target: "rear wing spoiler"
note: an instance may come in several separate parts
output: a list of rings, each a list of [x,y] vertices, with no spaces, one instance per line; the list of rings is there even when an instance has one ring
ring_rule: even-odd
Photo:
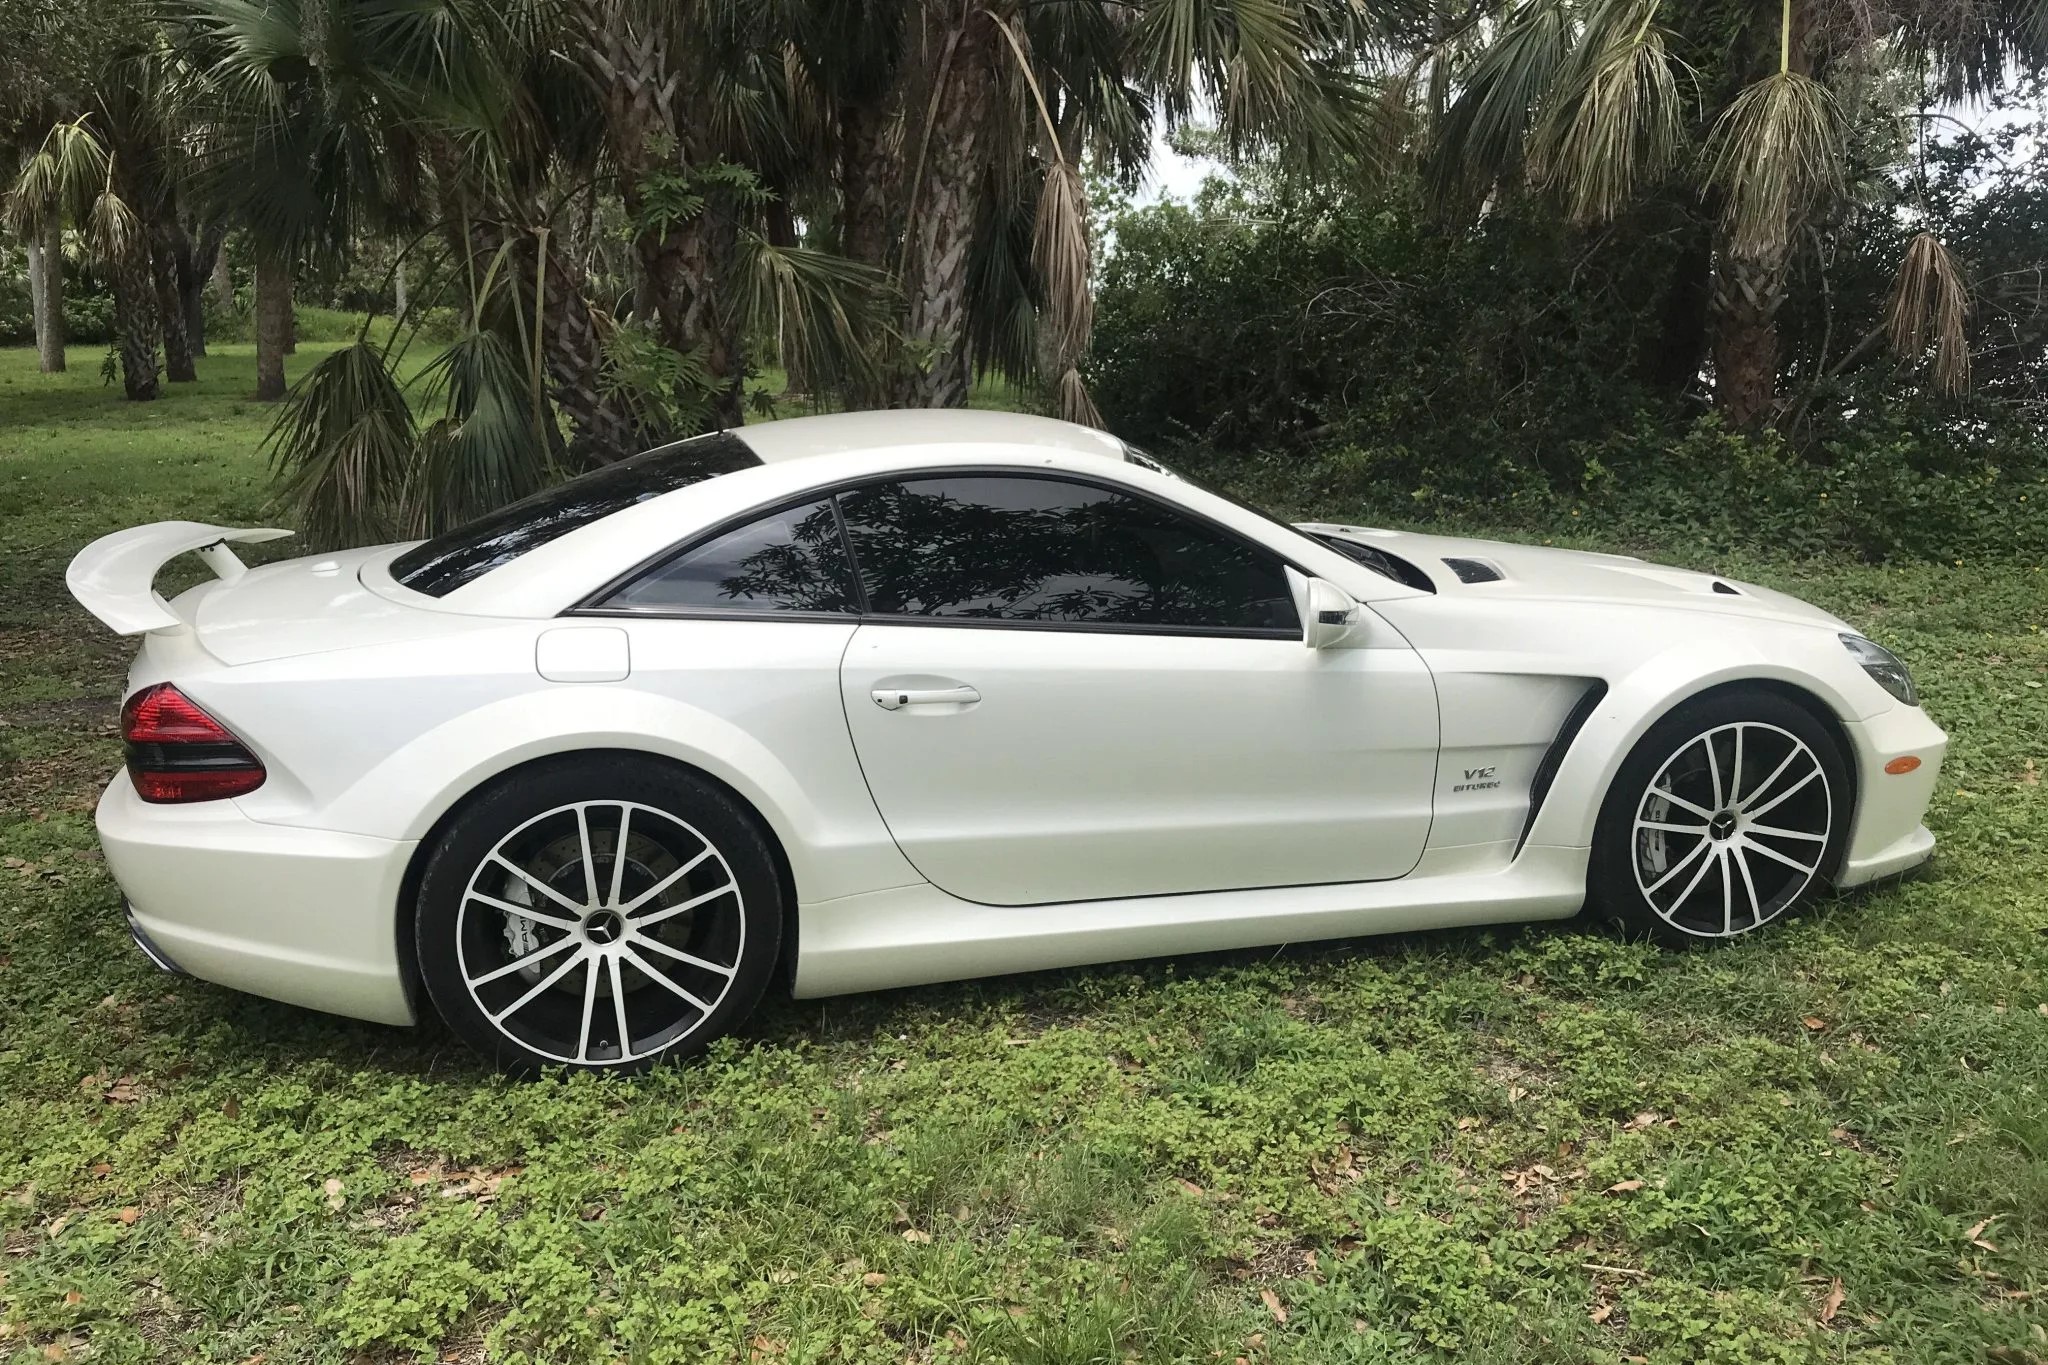
[[[194,550],[219,579],[231,582],[245,574],[247,568],[229,547],[229,543],[254,543],[287,537],[293,532],[276,528],[230,528],[189,521],[167,521],[136,527],[99,538],[75,555],[66,572],[67,589],[89,612],[117,634],[135,634],[184,624],[152,586],[157,573],[167,561]]]

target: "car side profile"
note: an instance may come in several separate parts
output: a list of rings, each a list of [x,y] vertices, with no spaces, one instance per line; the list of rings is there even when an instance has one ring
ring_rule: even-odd
[[[1321,523],[1289,525],[1189,481],[1110,434],[1021,414],[909,411],[796,418],[693,438],[593,472],[434,539],[244,567],[230,547],[287,533],[170,521],[108,535],[80,552],[67,575],[74,596],[112,630],[142,636],[122,711],[128,761],[99,802],[97,827],[138,944],[161,966],[297,1005],[402,1025],[431,1011],[500,1067],[626,1070],[698,1051],[742,1021],[780,972],[805,997],[1149,956],[1601,911],[1671,944],[1734,939],[1787,915],[1824,885],[1853,886],[1918,865],[1934,846],[1922,820],[1946,747],[1899,660],[1831,615],[1770,589],[1626,558]],[[196,550],[217,577],[166,602],[152,586],[165,561]]]

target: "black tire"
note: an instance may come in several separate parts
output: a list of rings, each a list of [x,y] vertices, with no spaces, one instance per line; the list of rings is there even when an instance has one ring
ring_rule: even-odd
[[[1588,883],[1588,907],[1635,932],[1670,946],[1693,946],[1741,937],[1798,910],[1833,877],[1846,845],[1853,808],[1852,778],[1838,741],[1808,710],[1778,693],[1759,688],[1733,688],[1683,704],[1654,725],[1624,760],[1603,802],[1592,849]],[[1740,768],[1731,774],[1740,743]]]
[[[523,769],[481,790],[444,830],[421,878],[415,928],[419,968],[428,994],[451,1030],[500,1069],[521,1075],[554,1068],[633,1073],[662,1060],[693,1056],[748,1017],[775,970],[785,906],[773,852],[757,818],[722,789],[688,771],[630,755],[592,754]]]

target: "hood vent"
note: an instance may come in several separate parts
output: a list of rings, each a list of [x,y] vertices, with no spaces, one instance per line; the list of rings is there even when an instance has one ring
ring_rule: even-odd
[[[1716,579],[1712,584],[1711,591],[1716,594],[1729,595],[1742,595],[1738,589],[1723,581]]]
[[[1474,558],[1445,557],[1442,562],[1453,571],[1461,582],[1472,584],[1499,581],[1505,576],[1495,564]]]

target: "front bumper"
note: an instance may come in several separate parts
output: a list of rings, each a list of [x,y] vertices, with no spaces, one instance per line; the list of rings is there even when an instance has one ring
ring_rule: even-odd
[[[95,812],[99,837],[109,868],[128,900],[129,924],[151,959],[205,980],[287,1003],[384,1023],[409,1024],[415,1020],[398,953],[395,907],[415,843],[251,821],[230,801],[157,806],[141,801],[124,771],[110,782]]]
[[[1934,835],[1921,823],[1937,784],[1948,741],[1945,733],[1918,708],[1902,705],[1864,720],[1845,723],[1857,770],[1857,809],[1848,849],[1834,883],[1844,889],[1903,872],[1929,859],[1934,849]],[[1891,761],[1910,756],[1921,760],[1917,769],[1898,775],[1884,770]]]

